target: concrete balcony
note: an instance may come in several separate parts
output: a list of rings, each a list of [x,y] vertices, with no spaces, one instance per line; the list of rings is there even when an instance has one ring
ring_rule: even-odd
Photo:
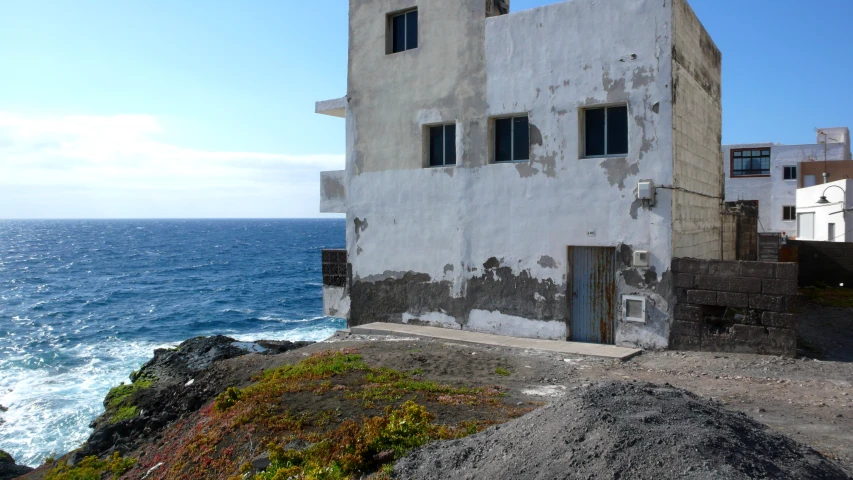
[[[346,194],[345,171],[340,169],[339,171],[328,171],[320,173],[321,179],[321,190],[320,213],[346,213]]]
[[[346,117],[347,101],[347,97],[343,97],[335,99],[315,102],[315,113],[344,118]]]

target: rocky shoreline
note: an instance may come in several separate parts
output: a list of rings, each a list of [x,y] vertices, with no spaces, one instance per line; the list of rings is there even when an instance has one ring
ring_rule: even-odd
[[[182,343],[175,349],[156,349],[152,359],[130,375],[131,383],[113,388],[104,400],[105,412],[89,425],[94,430],[84,446],[70,455],[68,462],[72,464],[77,460],[92,455],[102,457],[117,452],[122,455],[137,448],[149,438],[156,437],[161,430],[171,423],[195,412],[236,381],[213,367],[216,362],[250,354],[273,355],[309,345],[314,342],[266,341],[240,342],[225,336],[193,338]]]

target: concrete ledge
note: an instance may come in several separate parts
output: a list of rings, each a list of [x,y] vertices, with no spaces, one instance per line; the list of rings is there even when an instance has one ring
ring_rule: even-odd
[[[334,99],[315,102],[315,113],[327,115],[342,118],[346,118],[347,98],[345,97]]]
[[[623,360],[627,360],[642,353],[643,350],[607,345],[512,337],[461,330],[455,330],[433,327],[385,323],[372,323],[349,328],[350,333],[365,335],[386,335],[422,337],[488,345],[540,350],[572,355],[580,355]]]

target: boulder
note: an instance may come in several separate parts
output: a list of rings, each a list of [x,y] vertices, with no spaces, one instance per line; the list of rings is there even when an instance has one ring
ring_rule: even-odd
[[[6,452],[0,449],[0,480],[10,480],[26,474],[32,471],[32,468],[22,465],[17,465],[13,458]]]

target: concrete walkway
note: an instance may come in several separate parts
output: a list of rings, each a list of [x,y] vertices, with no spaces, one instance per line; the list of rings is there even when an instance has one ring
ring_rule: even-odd
[[[379,323],[372,323],[349,328],[350,333],[365,335],[387,335],[424,337],[471,343],[548,351],[571,355],[580,355],[616,359],[624,361],[642,353],[642,350],[608,345],[512,337],[461,330],[403,324]]]

